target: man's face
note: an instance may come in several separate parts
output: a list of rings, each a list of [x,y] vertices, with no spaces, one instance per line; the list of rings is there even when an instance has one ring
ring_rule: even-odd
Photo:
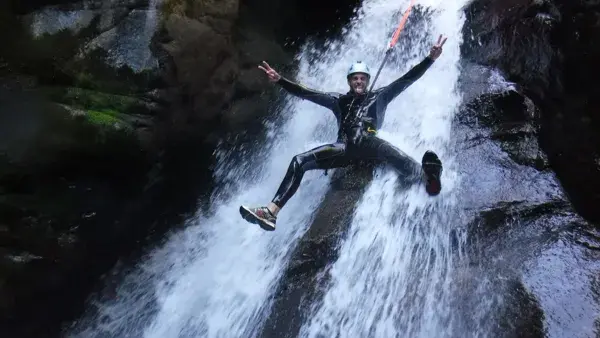
[[[348,84],[349,84],[351,90],[358,94],[362,94],[366,92],[367,85],[369,80],[367,75],[363,73],[355,73],[350,76],[348,80]]]

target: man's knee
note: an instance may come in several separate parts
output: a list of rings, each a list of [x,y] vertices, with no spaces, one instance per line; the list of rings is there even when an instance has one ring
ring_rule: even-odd
[[[290,167],[294,170],[293,171],[299,172],[303,172],[307,170],[306,166],[309,162],[309,160],[306,155],[300,154],[299,155],[295,155],[292,159],[290,163]]]

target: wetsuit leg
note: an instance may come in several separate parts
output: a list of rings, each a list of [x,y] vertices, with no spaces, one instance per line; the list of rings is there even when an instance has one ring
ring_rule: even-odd
[[[297,190],[299,186],[304,174],[307,170],[322,169],[331,169],[345,166],[350,162],[346,152],[346,145],[343,143],[335,143],[320,146],[303,153],[294,156],[291,161],[285,176],[272,201],[276,205],[281,209]]]
[[[422,169],[421,164],[399,149],[388,142],[375,136],[368,136],[363,139],[358,148],[360,152],[360,157],[384,162],[389,164],[398,172],[400,177],[405,184],[413,184],[419,182],[422,177]]]

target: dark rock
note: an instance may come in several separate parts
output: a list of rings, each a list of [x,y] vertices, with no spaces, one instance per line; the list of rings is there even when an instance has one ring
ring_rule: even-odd
[[[504,308],[497,313],[499,320],[497,337],[507,337],[540,338],[545,337],[544,323],[545,315],[538,301],[532,293],[528,291],[521,281],[515,280],[510,280],[507,284],[508,291],[503,300]]]
[[[460,167],[461,179],[460,199],[468,212],[477,212],[491,207],[499,203],[519,203],[525,201],[532,203],[545,203],[549,201],[564,199],[563,192],[552,171],[546,168],[544,155],[535,144],[535,119],[531,119],[520,95],[516,93],[506,95],[498,94],[485,94],[464,105],[456,116],[456,122],[453,126],[453,134],[455,138],[456,160]],[[512,137],[497,138],[499,132]],[[527,133],[518,132],[525,129]]]
[[[470,330],[481,330],[502,337],[543,337],[547,335],[566,336],[585,336],[593,333],[591,326],[596,317],[587,310],[595,305],[598,299],[591,276],[596,275],[599,267],[597,263],[599,238],[593,227],[576,214],[566,201],[559,200],[538,204],[525,201],[515,203],[501,203],[477,215],[470,224],[469,247],[470,267],[466,269],[468,278],[462,277],[461,296],[457,298],[457,306],[465,310],[465,326],[474,325]],[[467,317],[476,311],[487,314],[478,322],[471,324]],[[482,297],[486,298],[486,302],[481,302]]]
[[[239,52],[240,61],[242,66],[249,69],[256,69],[259,64],[263,61],[268,61],[274,68],[278,65],[285,65],[291,62],[291,58],[281,46],[274,42],[274,38],[260,31],[260,25],[244,17],[240,19],[246,21],[248,26],[238,32],[236,39],[236,45]],[[247,16],[247,13],[241,13]]]
[[[589,220],[596,222],[600,221],[600,213],[596,207],[600,202],[600,176],[598,168],[598,152],[600,140],[595,128],[600,124],[600,116],[597,112],[599,86],[594,74],[599,72],[596,60],[600,54],[597,42],[600,38],[600,26],[598,22],[598,4],[594,1],[573,2],[560,0],[535,2],[518,0],[510,1],[480,0],[471,3],[466,9],[467,21],[464,32],[465,40],[461,50],[464,56],[478,63],[499,68],[509,80],[519,84],[519,90],[532,100],[540,110],[540,120],[539,143],[548,157],[550,165],[556,173],[578,211]]]
[[[262,70],[258,69],[258,67],[252,67],[240,71],[236,84],[236,92],[242,95],[248,95],[257,94],[265,90],[269,84],[267,79],[264,78]],[[272,58],[268,58],[269,60]]]
[[[1,301],[3,310],[0,314],[0,327],[8,336],[33,336],[45,331],[46,324],[57,321],[71,309],[58,309],[56,304],[71,304],[89,285],[87,280],[110,262],[111,254],[104,260],[95,255],[111,246],[117,255],[121,250],[120,246],[131,239],[133,228],[122,228],[112,223],[125,210],[131,207],[133,199],[141,193],[145,183],[144,176],[151,166],[133,134],[100,125],[96,121],[78,118],[58,105],[44,99],[44,95],[33,90],[0,91],[3,126],[10,129],[17,127],[16,132],[1,140],[0,144],[8,146],[0,158],[0,213],[4,231],[0,232],[0,245],[3,254],[1,265],[3,280],[0,293],[11,296]],[[28,329],[18,329],[25,317],[30,324]],[[96,260],[96,266],[89,266],[90,259]],[[12,116],[21,116],[21,121],[15,121]],[[19,122],[25,123],[20,129]]]
[[[480,96],[464,105],[458,116],[459,121],[475,130],[482,126],[488,129],[479,131],[479,135],[474,139],[475,143],[479,138],[484,137],[499,142],[503,150],[509,154],[515,163],[531,166],[539,170],[544,170],[548,168],[548,161],[546,155],[540,148],[537,141],[539,130],[538,122],[539,116],[537,109],[530,99],[514,90],[497,94],[485,94]]]
[[[521,337],[540,338],[545,337],[546,332],[544,326],[546,316],[539,301],[527,287],[522,279],[513,272],[502,269],[470,267],[464,269],[459,278],[454,281],[457,296],[453,305],[455,311],[459,313],[460,323],[457,331],[478,334],[493,335],[494,337],[513,338]]]
[[[165,24],[166,32],[172,40],[163,46],[172,58],[175,70],[171,83],[181,88],[180,95],[186,99],[179,102],[185,107],[180,107],[179,110],[189,110],[190,114],[181,112],[184,116],[176,124],[184,124],[191,122],[210,121],[216,118],[232,95],[233,82],[237,71],[235,62],[231,58],[235,56],[235,51],[228,37],[215,32],[211,27],[199,21],[171,14]]]
[[[490,208],[484,209],[480,211],[476,221],[472,222],[469,232],[469,237],[471,240],[478,241],[478,245],[485,246],[488,241],[493,241],[498,240],[498,234],[504,234],[504,227],[514,222],[518,222],[525,226],[529,224],[546,220],[554,216],[556,220],[561,219],[563,215],[568,215],[572,212],[571,207],[565,200],[554,200],[538,204],[529,203],[525,201],[499,203]],[[491,252],[488,254],[495,254]]]
[[[496,129],[503,128],[506,121],[523,120],[534,123],[527,109],[522,105],[523,99],[516,91],[507,95],[486,94],[472,102],[477,109],[460,111],[455,128],[460,152],[459,159],[465,179],[460,197],[467,209],[463,211],[466,223],[468,266],[458,268],[461,272],[455,283],[456,295],[454,308],[459,309],[458,332],[479,332],[501,337],[542,337],[548,334],[559,336],[577,336],[589,334],[563,309],[589,305],[588,284],[586,277],[577,278],[577,287],[565,287],[565,274],[586,275],[597,269],[588,257],[589,252],[582,252],[581,247],[594,247],[598,240],[588,234],[591,227],[576,214],[550,171],[537,169],[526,163],[519,165],[520,158],[508,154],[501,142],[515,142],[515,140],[499,140],[492,137]],[[555,298],[559,295],[570,295],[574,300],[562,298],[559,306]],[[589,316],[582,310],[576,314],[589,323]],[[561,269],[563,263],[571,267],[565,270]]]
[[[264,28],[272,32],[276,42],[282,43],[286,40],[292,44],[303,42],[307,37],[316,38],[323,38],[336,35],[349,20],[354,13],[361,0],[353,0],[349,1],[339,0],[328,2],[329,6],[323,6],[321,2],[316,0],[300,1],[291,0],[282,2],[277,0],[246,0],[242,2],[251,12],[252,17],[261,22]]]
[[[268,108],[267,103],[259,97],[255,96],[250,97],[235,101],[223,116],[224,122],[228,124],[232,130],[237,130],[244,128],[250,128],[251,122],[260,123],[260,119],[264,116]]]
[[[457,115],[453,127],[462,181],[459,197],[465,207],[462,211],[467,237],[464,247],[453,245],[465,251],[466,260],[457,262],[457,273],[453,282],[455,293],[453,308],[457,309],[454,328],[458,334],[470,333],[505,337],[583,336],[593,333],[588,328],[594,317],[586,314],[587,308],[596,302],[590,295],[588,275],[596,273],[598,267],[588,258],[594,249],[581,249],[595,246],[597,239],[587,234],[591,228],[574,210],[557,181],[536,141],[541,131],[544,112],[535,100],[529,98],[521,85],[502,82],[488,69],[476,67],[467,61],[461,84],[466,102]],[[573,274],[573,288],[564,282]]]
[[[59,5],[69,4],[79,2],[79,0],[34,0],[30,1],[10,0],[5,3],[5,6],[9,8],[13,12],[16,14],[23,15],[37,10],[46,6]]]
[[[99,276],[112,266],[118,257],[133,252],[146,236],[162,233],[173,222],[180,221],[182,213],[195,211],[197,195],[209,182],[206,150],[195,144],[173,144],[174,149],[168,148],[159,166],[152,162],[157,158],[140,147],[139,136],[91,121],[73,116],[59,105],[46,100],[43,94],[30,89],[17,91],[11,86],[13,90],[8,93],[0,91],[2,127],[15,132],[3,134],[0,143],[4,151],[0,153],[0,273],[0,295],[7,296],[0,299],[0,331],[11,337],[53,336],[62,320],[74,316]],[[189,153],[199,154],[200,161],[190,161]]]

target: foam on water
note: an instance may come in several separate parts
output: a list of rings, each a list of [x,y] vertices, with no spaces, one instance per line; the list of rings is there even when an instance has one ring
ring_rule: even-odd
[[[452,255],[450,233],[454,226],[452,218],[455,202],[453,188],[458,185],[458,176],[449,146],[451,121],[461,99],[455,88],[459,75],[460,44],[463,21],[461,8],[463,1],[417,1],[422,7],[414,10],[400,39],[397,53],[383,70],[376,87],[387,84],[403,74],[422,59],[440,34],[448,36],[443,53],[426,74],[389,105],[385,122],[379,136],[393,143],[418,161],[426,149],[434,150],[444,162],[443,191],[437,198],[430,198],[421,186],[416,186],[403,194],[396,191],[396,174],[388,168],[381,169],[363,197],[353,219],[348,236],[341,246],[339,259],[332,265],[330,272],[331,279],[322,301],[314,305],[312,313],[302,330],[302,337],[393,337],[397,336],[424,337],[452,335],[451,293]],[[365,1],[359,17],[343,42],[335,46],[336,52],[325,57],[319,68],[333,75],[341,73],[350,62],[360,59],[367,61],[376,71],[390,37],[390,22],[398,22],[399,9],[403,11],[410,4],[408,0],[400,3],[382,0]]]

